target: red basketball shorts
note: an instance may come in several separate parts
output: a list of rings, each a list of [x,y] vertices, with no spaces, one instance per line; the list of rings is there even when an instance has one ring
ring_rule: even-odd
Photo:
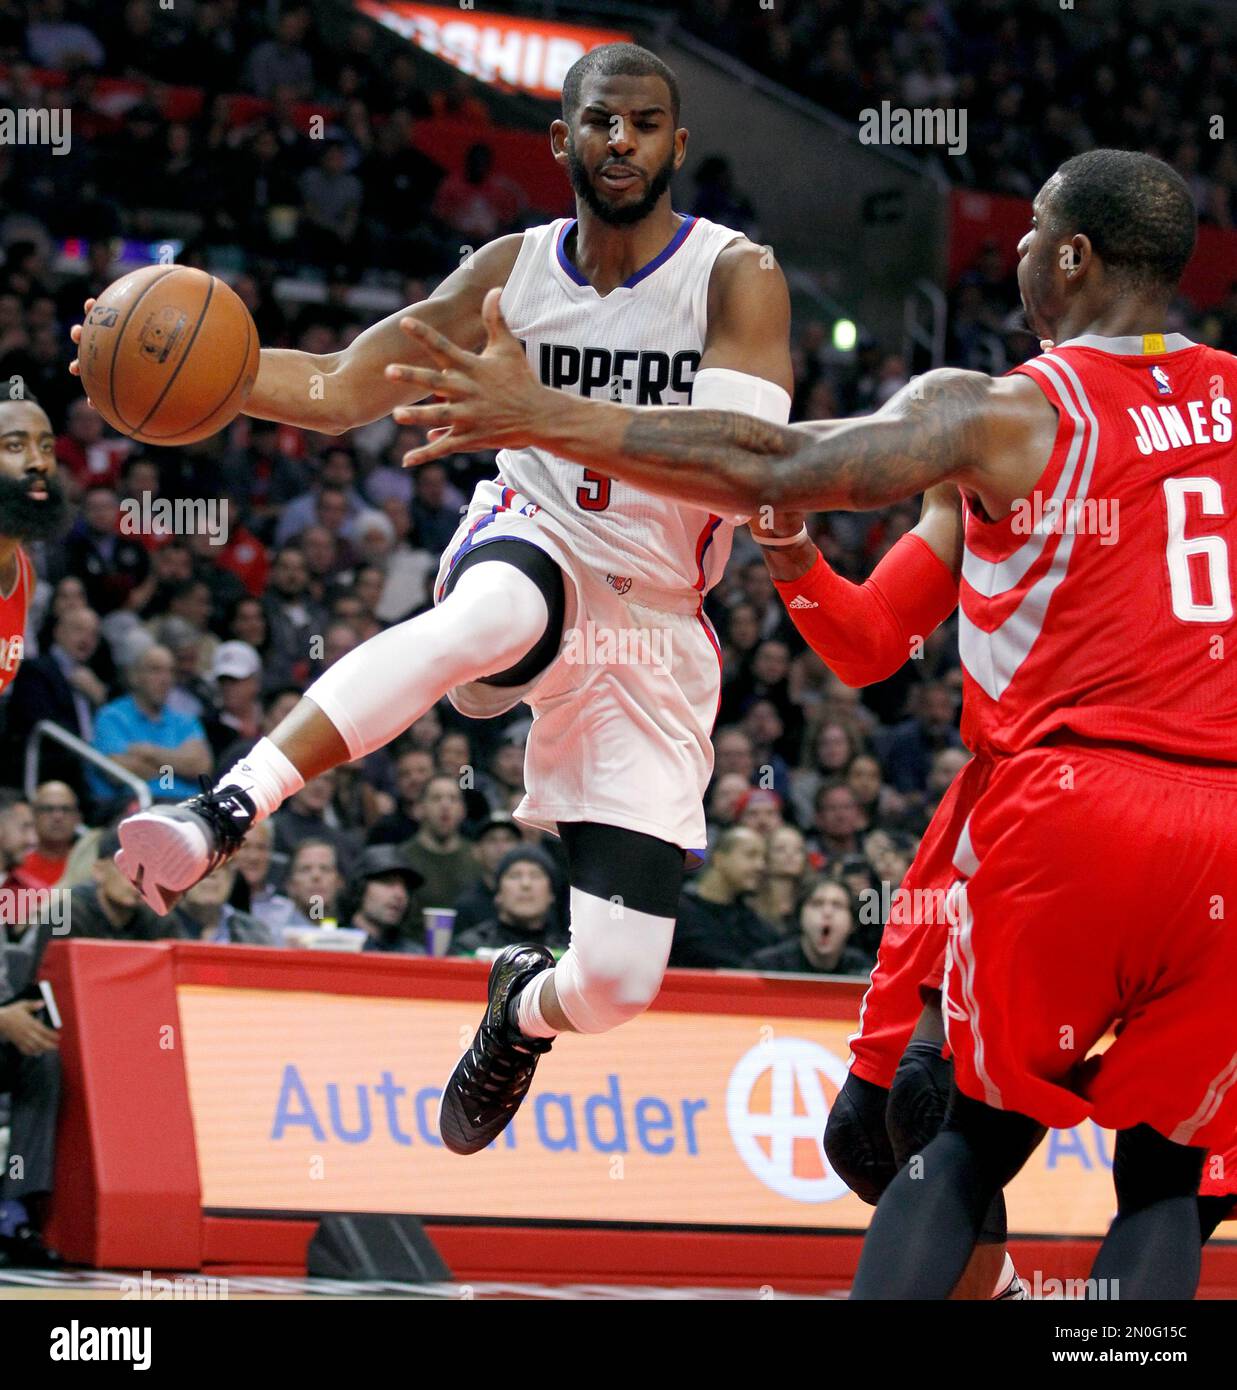
[[[862,1001],[858,1030],[850,1039],[853,1071],[863,1079],[888,1089],[902,1054],[914,1031],[923,1007],[922,991],[940,989],[944,970],[949,921],[947,905],[950,888],[960,877],[952,858],[965,825],[992,772],[992,761],[976,756],[959,771],[932,818],[902,885],[890,892],[889,910],[869,988]]]
[[[1208,768],[1092,745],[1058,743],[997,761],[954,856],[959,867],[970,870],[951,930],[944,988],[946,1027],[960,1090],[997,1108],[1024,1113],[1049,1126],[1068,1128],[1088,1118],[1115,1130],[1145,1122],[1176,1143],[1229,1150],[1237,1133],[1237,856],[1237,769]],[[1089,1055],[1110,1029],[1116,1038],[1103,1054]]]

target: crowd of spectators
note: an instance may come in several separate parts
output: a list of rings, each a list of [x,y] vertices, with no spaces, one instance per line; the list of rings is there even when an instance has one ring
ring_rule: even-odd
[[[686,23],[703,38],[852,122],[887,100],[894,108],[957,108],[968,116],[966,153],[956,156],[940,150],[910,148],[905,152],[935,162],[951,181],[1030,198],[1065,158],[1101,145],[1140,149],[1168,160],[1190,181],[1203,220],[1225,227],[1237,227],[1237,160],[1231,135],[1237,128],[1237,35],[1232,16],[1197,6],[1115,4],[1101,15],[1090,5],[1039,4],[1034,0],[784,0],[768,6],[741,0],[687,0]]]
[[[269,103],[239,130],[215,115],[197,130],[156,120],[149,105],[74,127],[81,197],[56,200],[57,160],[44,158],[21,184],[23,151],[0,147],[0,198],[7,199],[0,278],[0,381],[19,379],[48,409],[74,521],[63,542],[31,547],[39,575],[23,668],[0,706],[0,782],[19,788],[32,726],[50,718],[119,764],[163,800],[190,795],[281,721],[310,680],[364,640],[428,606],[438,561],[476,480],[492,474],[493,457],[464,455],[409,473],[399,461],[418,436],[386,419],[334,439],[247,418],[197,446],[151,452],[109,431],[66,370],[81,302],[114,279],[114,217],[145,218],[150,184],[179,189],[175,207],[202,220],[186,258],[208,265],[220,240],[248,248],[232,279],[267,342],[327,353],[346,346],[373,315],[347,306],[351,252],[382,243],[402,270],[401,301],[416,302],[435,284],[442,240],[483,239],[520,222],[524,209],[481,145],[453,178],[408,143],[415,122],[467,96],[419,93],[410,66],[375,61],[372,27],[359,23],[336,51],[318,43],[308,9],[288,7],[273,32],[234,0],[205,0],[173,13],[134,1],[105,23],[99,10],[58,0],[0,0],[0,61],[9,60],[10,101],[30,84],[29,62],[75,70],[66,100],[87,111],[97,73],[204,85],[213,100],[240,89]],[[132,794],[54,742],[42,745],[38,790],[8,813],[22,836],[0,837],[0,883],[69,887],[75,933],[291,945],[327,922],[355,930],[370,951],[425,951],[424,909],[455,909],[455,951],[486,951],[536,932],[553,947],[566,943],[564,867],[557,840],[517,824],[528,710],[481,723],[463,720],[444,700],[387,749],[313,780],[163,920],[151,914],[112,864],[116,824]],[[711,855],[686,888],[672,963],[865,974],[873,962],[889,893],[900,883],[932,811],[965,758],[957,729],[961,682],[952,620],[893,678],[861,692],[843,686],[798,639],[756,548],[739,532],[730,566],[706,604],[724,645],[724,681],[707,809]],[[1045,27],[996,0],[967,7],[829,4],[726,5],[697,6],[696,20],[752,58],[841,101],[827,78],[849,53],[851,92],[884,71],[900,92],[934,53],[963,82],[998,83],[1002,61],[1042,82],[1072,73]],[[829,350],[826,324],[794,324],[795,419],[871,412],[909,379],[899,355],[866,340],[845,361]],[[987,250],[956,290],[949,360],[979,367],[1026,358],[1036,345],[1012,317],[1018,296],[1000,257]],[[831,565],[860,579],[918,518],[910,503],[878,513],[815,518],[816,537]],[[308,304],[275,294],[279,220],[270,208],[293,207],[317,228],[296,242],[328,285],[324,300]],[[344,112],[337,138],[313,146],[287,120],[288,104],[307,94],[336,99]],[[710,215],[741,221],[752,207],[717,160],[697,187]],[[226,508],[187,528],[157,522],[152,502]],[[1237,348],[1237,290],[1202,329],[1223,346]],[[81,235],[88,247],[81,270],[56,270],[52,237]],[[1224,72],[1182,40],[1155,52],[1194,55],[1197,96]],[[1094,83],[1077,83],[1076,119],[1089,119]],[[1044,92],[1028,84],[1021,98],[1038,111]],[[241,157],[211,164],[225,146]],[[1124,59],[1151,61],[1138,45]]]

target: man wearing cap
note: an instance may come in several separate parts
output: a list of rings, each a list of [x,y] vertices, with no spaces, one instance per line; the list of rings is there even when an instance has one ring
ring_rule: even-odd
[[[340,926],[364,930],[368,936],[363,950],[414,954],[425,954],[425,948],[417,936],[421,924],[409,920],[412,896],[424,880],[396,845],[372,845],[364,850],[340,897],[338,915]]]
[[[561,895],[561,884],[557,867],[547,853],[534,846],[521,846],[507,852],[498,864],[495,916],[462,933],[457,932],[452,945],[452,954],[470,954],[482,949],[498,950],[510,945],[536,940],[552,950],[565,950],[569,943],[568,933],[558,924],[554,910],[556,901]]]
[[[216,690],[216,712],[203,724],[216,761],[239,737],[249,743],[257,739],[261,734],[262,710],[259,697],[262,669],[261,659],[255,648],[243,641],[231,640],[221,643],[216,649],[210,675]]]
[[[495,811],[483,820],[473,834],[473,852],[480,869],[480,878],[455,901],[455,929],[458,934],[494,917],[498,866],[506,854],[521,844],[521,838],[513,817],[507,812]]]

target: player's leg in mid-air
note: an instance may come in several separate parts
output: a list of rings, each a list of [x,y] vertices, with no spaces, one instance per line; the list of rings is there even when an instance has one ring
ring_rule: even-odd
[[[684,865],[683,850],[665,840],[613,825],[573,822],[558,826],[569,860],[571,944],[558,963],[543,945],[508,946],[491,966],[488,1007],[470,1047],[460,1059],[443,1093],[439,1128],[445,1144],[455,1153],[471,1154],[485,1147],[507,1126],[528,1090],[537,1061],[560,1032],[599,1033],[617,1027],[645,1010],[658,992],[669,956]]]
[[[118,827],[122,847],[116,861],[157,912],[168,912],[183,892],[234,853],[253,824],[268,817],[309,780],[338,765],[358,759],[390,742],[455,686],[475,681],[500,688],[526,683],[553,660],[563,635],[564,581],[559,567],[542,549],[522,541],[503,539],[476,546],[451,571],[451,589],[435,608],[384,631],[349,652],[317,679],[287,717],[209,790],[177,806],[155,807],[130,817]]]

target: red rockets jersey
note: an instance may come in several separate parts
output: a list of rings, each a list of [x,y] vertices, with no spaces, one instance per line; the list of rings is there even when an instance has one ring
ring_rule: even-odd
[[[965,675],[963,738],[976,751],[1013,754],[1059,730],[1189,759],[1237,763],[1237,623],[1234,618],[1234,571],[1237,566],[1237,465],[1232,404],[1237,391],[1237,358],[1174,335],[1117,338],[1081,336],[1013,370],[1033,379],[1059,412],[1054,451],[1032,495],[999,522],[985,521],[966,505],[959,625],[960,649]]]
[[[35,587],[34,567],[20,546],[16,549],[17,579],[12,592],[6,597],[0,593],[0,694],[4,691],[14,678],[22,658],[28,606]]]

